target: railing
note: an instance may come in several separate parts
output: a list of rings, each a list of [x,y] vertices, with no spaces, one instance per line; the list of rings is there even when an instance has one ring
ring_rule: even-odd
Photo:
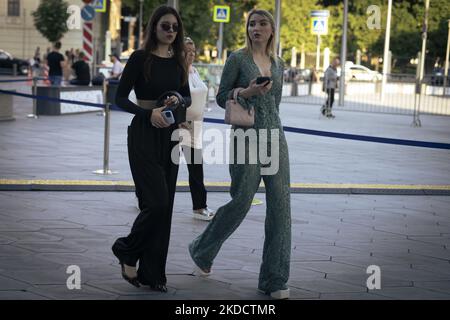
[[[445,115],[450,115],[450,88],[447,88],[444,96],[444,88],[435,86],[423,85],[422,94],[421,96],[414,83],[398,82],[387,82],[382,99],[381,94],[381,82],[359,82],[351,81],[346,84],[345,91],[344,106],[338,106],[339,94],[337,89],[336,91],[334,107],[342,110],[366,112],[375,112],[412,115],[419,101],[420,96],[420,113],[424,114]],[[325,103],[326,96],[322,89],[322,83],[318,82],[314,83],[307,82],[298,84],[290,83],[283,84],[283,102],[306,104],[321,105]]]
[[[381,97],[381,81],[359,81],[349,78],[346,83],[344,105],[338,107],[339,94],[337,89],[334,106],[341,110],[365,112],[401,114],[412,115],[420,102],[419,112],[423,114],[444,115],[450,115],[450,87],[446,88],[445,92],[442,86],[431,85],[435,79],[432,75],[425,75],[423,82],[422,95],[419,95],[420,90],[416,87],[414,74],[389,74],[382,98]],[[315,73],[308,69],[290,69],[285,69],[283,91],[282,90],[283,102],[305,104],[320,105],[324,104],[326,96],[322,89],[323,73]],[[207,84],[209,89],[209,100],[214,101],[220,81],[223,65],[194,64],[203,79]],[[311,78],[317,80],[312,82]]]

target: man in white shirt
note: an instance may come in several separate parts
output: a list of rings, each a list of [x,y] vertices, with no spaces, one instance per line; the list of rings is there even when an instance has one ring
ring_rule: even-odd
[[[120,61],[119,55],[115,54],[111,54],[110,57],[113,64],[113,66],[111,71],[111,75],[109,79],[116,79],[116,80],[120,79],[120,77],[122,73],[124,68],[121,62]]]

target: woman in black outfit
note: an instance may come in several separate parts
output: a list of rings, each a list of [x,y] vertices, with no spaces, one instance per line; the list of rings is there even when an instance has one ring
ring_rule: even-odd
[[[121,78],[116,97],[116,104],[126,111],[135,114],[128,129],[128,151],[130,166],[141,210],[133,225],[129,235],[116,240],[112,248],[122,267],[122,277],[135,286],[148,285],[154,290],[167,292],[165,269],[169,243],[172,213],[178,170],[178,159],[171,159],[172,148],[177,147],[178,141],[171,141],[172,133],[185,118],[186,108],[178,107],[174,113],[177,122],[169,126],[160,112],[171,103],[183,103],[187,108],[191,102],[187,69],[183,53],[183,26],[179,15],[175,9],[167,6],[160,6],[153,12],[147,27],[144,48],[136,51],[130,56]],[[167,91],[176,91],[179,95],[169,94],[162,107],[156,105],[156,100]],[[138,102],[138,106],[128,99],[130,91],[134,88]],[[136,265],[139,260],[139,267],[136,272]],[[178,152],[173,152],[178,156]]]

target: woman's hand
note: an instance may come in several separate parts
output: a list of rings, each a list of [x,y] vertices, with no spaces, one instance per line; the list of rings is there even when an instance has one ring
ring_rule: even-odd
[[[179,126],[180,129],[185,129],[189,130],[191,127],[190,128],[190,124],[187,120],[186,122],[180,123]]]
[[[154,127],[159,128],[165,128],[169,126],[170,124],[166,122],[166,121],[161,112],[165,107],[165,106],[162,107],[153,109],[151,115],[151,123]]]
[[[164,106],[167,106],[171,104],[175,104],[179,103],[179,101],[178,97],[174,96],[170,96],[170,97],[168,96],[164,101]]]
[[[252,79],[254,80],[251,80],[249,86],[245,89],[240,92],[240,95],[244,97],[244,98],[248,98],[252,96],[259,95],[265,95],[271,89],[273,81],[270,81],[267,85],[267,82],[260,84],[256,84],[256,79]]]

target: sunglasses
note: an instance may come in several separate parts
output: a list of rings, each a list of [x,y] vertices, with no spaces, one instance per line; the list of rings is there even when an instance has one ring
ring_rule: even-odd
[[[179,28],[178,24],[162,23],[160,24],[162,25],[160,25],[163,31],[168,32],[169,32],[172,28],[173,32],[178,32]]]

